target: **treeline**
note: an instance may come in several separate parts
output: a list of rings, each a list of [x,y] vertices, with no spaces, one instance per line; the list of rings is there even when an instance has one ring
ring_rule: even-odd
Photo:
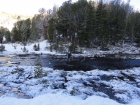
[[[11,35],[10,31],[6,28],[2,27],[0,27],[0,43],[3,43],[3,41],[11,42]]]
[[[110,44],[117,45],[115,44],[120,43],[122,44],[127,41],[131,43],[136,42],[140,45],[140,14],[138,11],[134,11],[132,7],[129,5],[129,1],[126,3],[120,0],[114,0],[109,2],[104,2],[103,0],[99,0],[99,2],[90,1],[84,0],[79,0],[73,4],[71,0],[68,1],[64,2],[60,8],[58,10],[56,15],[49,20],[48,37],[51,42],[55,43],[60,41],[63,42],[70,42],[72,43],[70,47],[74,49],[77,45],[86,47],[101,46],[101,49],[106,49]]]
[[[123,43],[127,42],[131,43],[129,44],[136,42],[139,46],[140,44],[140,15],[139,11],[135,11],[129,4],[129,0],[126,3],[120,0],[115,0],[108,2],[103,1],[105,0],[99,0],[99,2],[90,1],[84,0],[79,0],[73,4],[71,0],[68,0],[63,3],[61,7],[57,8],[58,7],[54,7],[53,10],[48,10],[46,14],[44,9],[41,9],[41,10],[40,14],[36,15],[31,19],[21,20],[19,16],[17,19],[17,22],[15,23],[13,28],[11,32],[6,29],[1,27],[0,32],[0,42],[4,34],[1,34],[3,32],[4,32],[6,36],[5,37],[7,41],[17,42],[21,42],[26,45],[27,42],[31,41],[35,41],[41,38],[42,37],[49,40],[49,41],[51,45],[51,49],[58,49],[59,47],[63,47],[63,45],[69,45],[69,50],[74,51],[76,51],[75,50],[77,46],[84,47],[93,47],[100,46],[102,50],[103,49],[107,49],[109,44],[110,45],[114,45],[119,44],[123,45]]]
[[[16,23],[15,23],[13,28],[11,32],[12,37],[12,41],[15,42],[21,42],[26,45],[26,43],[31,41],[35,41],[41,38],[43,33],[43,16],[42,18],[41,14],[37,14],[39,15],[35,15],[32,19],[29,18],[25,20],[20,20],[20,17],[18,17],[18,19]]]
[[[41,38],[42,38],[44,34],[44,30],[43,26],[45,25],[44,19],[45,15],[44,17],[40,12],[40,14],[34,15],[34,17],[33,18],[29,18],[24,20],[21,19],[19,15],[17,18],[17,22],[15,22],[13,27],[11,31],[10,32],[7,28],[1,27],[0,28],[0,43],[9,42],[15,43],[16,42],[20,42],[25,45],[28,43],[26,42],[36,41]]]

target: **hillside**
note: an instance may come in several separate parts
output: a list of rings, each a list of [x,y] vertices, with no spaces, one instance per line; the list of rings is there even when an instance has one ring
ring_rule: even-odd
[[[12,29],[13,25],[17,20],[17,19],[19,15],[20,19],[25,19],[33,17],[31,16],[24,15],[18,14],[12,14],[0,11],[0,26],[7,27],[10,31]]]

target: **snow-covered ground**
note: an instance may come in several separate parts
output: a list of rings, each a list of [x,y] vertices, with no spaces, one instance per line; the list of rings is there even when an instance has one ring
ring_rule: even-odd
[[[120,103],[129,103],[127,104],[130,105],[139,105],[140,101],[140,68],[136,68],[124,70],[123,71],[117,70],[104,71],[100,70],[94,70],[85,72],[81,71],[72,71],[54,70],[50,68],[43,68],[43,76],[40,78],[34,78],[34,73],[35,67],[31,66],[24,66],[16,67],[18,66],[15,66],[11,67],[1,67],[0,70],[0,105],[10,105],[12,102],[12,105],[20,105],[18,104],[25,105],[109,105],[125,105]]]
[[[30,54],[31,53],[39,53],[40,54],[41,53],[48,54],[52,53],[50,54],[55,54],[55,52],[51,52],[47,49],[49,49],[49,42],[48,44],[46,40],[44,41],[39,41],[41,42],[27,44],[25,47],[26,48],[26,52],[23,52],[24,46],[21,44],[15,43],[3,44],[5,47],[5,51],[0,54],[6,55],[13,54],[23,54],[26,53],[24,54],[28,53]],[[40,51],[34,51],[33,47],[36,43],[37,46],[39,43],[40,47]]]
[[[118,70],[111,70],[107,71],[99,70],[98,69],[85,72],[83,71],[71,71],[55,70],[46,67],[42,68],[43,72],[40,78],[34,78],[36,67],[32,66],[24,66],[16,66],[4,67],[0,67],[0,105],[38,105],[127,105],[140,105],[140,68],[127,69],[122,71]],[[33,45],[36,43],[25,46],[28,52],[23,52],[24,45],[16,44],[4,44],[5,48],[5,51],[0,53],[0,55],[8,55],[28,53],[59,54],[55,52],[51,52],[45,47],[49,47],[49,44],[45,41],[41,41],[43,42],[39,42],[41,50],[36,52],[33,49]],[[103,51],[96,49],[88,50],[90,49],[83,49],[84,56],[94,56],[94,54],[111,54],[120,52],[134,54],[139,54],[140,48],[134,47],[135,46],[124,45],[124,48],[118,47],[110,47],[111,51]]]
[[[103,98],[98,96],[92,96],[90,97],[85,100],[83,100],[79,98],[71,96],[59,94],[44,94],[46,95],[39,96],[33,99],[24,99],[8,98],[0,98],[0,104],[3,105],[122,105],[124,104],[120,104],[112,100],[107,98]],[[139,105],[140,103],[140,101],[136,100],[134,100],[129,104],[127,105]]]
[[[44,41],[40,41],[35,43],[29,44],[28,43],[25,47],[27,51],[28,52],[23,52],[23,50],[24,46],[20,44],[15,43],[13,44],[3,44],[5,47],[5,51],[1,53],[0,54],[6,55],[11,54],[16,54],[31,53],[37,53],[41,54],[39,53],[48,54],[58,54],[58,52],[52,51],[54,52],[50,52],[49,48],[50,44],[45,40]],[[91,48],[93,49],[85,48],[79,48],[80,51],[82,51],[83,55],[86,56],[103,55],[101,54],[116,54],[120,53],[129,54],[140,54],[140,47],[136,47],[134,43],[134,45],[124,44],[122,48],[122,46],[118,46],[114,47],[115,46],[109,46],[109,50],[107,51],[103,51],[99,49],[101,48]],[[39,42],[40,47],[40,51],[34,51],[33,47],[36,43],[36,46]]]
[[[33,99],[24,99],[8,98],[0,98],[1,105],[12,105],[10,104],[15,105],[122,105],[124,104],[120,104],[112,100],[107,98],[103,98],[98,96],[92,96],[88,98],[85,100],[83,100],[79,98],[71,96],[59,94],[44,94],[46,95],[39,96]],[[139,105],[140,101],[136,100],[134,100],[129,104],[127,105]]]

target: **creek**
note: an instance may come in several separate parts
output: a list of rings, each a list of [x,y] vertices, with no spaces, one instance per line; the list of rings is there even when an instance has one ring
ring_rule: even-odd
[[[32,55],[28,54],[29,55],[17,55],[9,58],[7,57],[2,57],[4,60],[4,58],[8,59],[3,62],[0,62],[1,66],[4,65],[11,65],[30,66],[34,66],[38,60],[39,61],[40,61],[42,65],[42,67],[49,67],[55,69],[53,70],[57,69],[69,71],[74,70],[81,70],[86,71],[95,69],[106,70],[110,70],[119,69],[117,70],[129,69],[135,67],[140,67],[140,59],[123,59],[112,57],[90,57],[78,56],[74,56],[68,59],[66,55],[35,55],[37,54]]]

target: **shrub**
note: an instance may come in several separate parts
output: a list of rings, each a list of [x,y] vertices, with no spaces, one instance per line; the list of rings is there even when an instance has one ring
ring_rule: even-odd
[[[80,90],[73,87],[73,88],[70,92],[70,93],[72,96],[79,95],[80,94]]]
[[[47,79],[42,79],[42,83],[45,84],[48,82]]]
[[[39,51],[40,49],[40,45],[38,44],[37,46],[36,43],[33,47],[34,51]]]
[[[28,52],[28,51],[24,45],[23,52]]]
[[[5,46],[3,44],[2,46],[1,44],[0,49],[1,52],[5,50]]]
[[[43,70],[41,62],[38,61],[40,60],[37,60],[35,65],[34,72],[34,76],[35,78],[39,78],[43,77]]]

